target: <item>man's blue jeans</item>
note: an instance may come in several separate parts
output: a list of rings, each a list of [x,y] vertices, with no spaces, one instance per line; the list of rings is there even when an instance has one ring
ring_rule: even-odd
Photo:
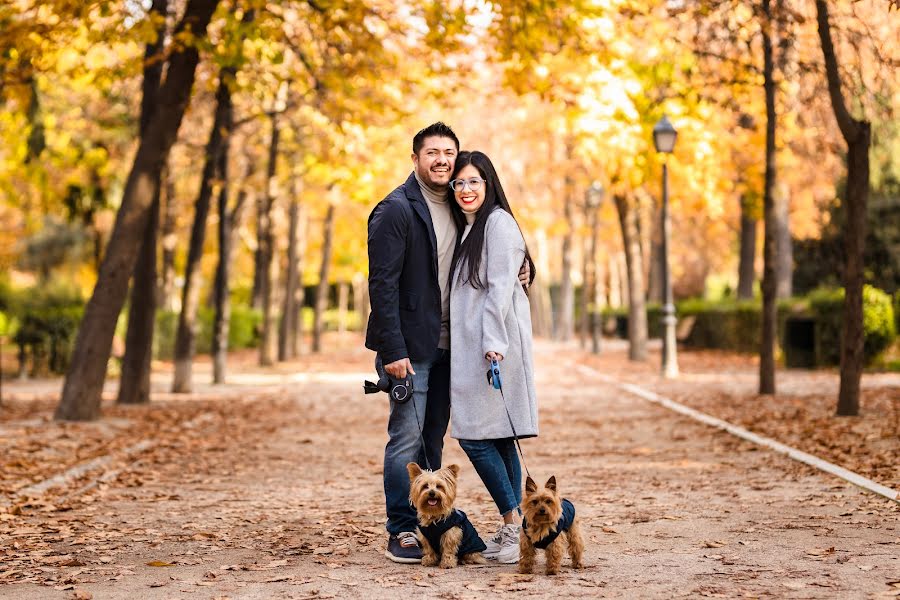
[[[460,445],[469,458],[495,503],[501,515],[504,515],[520,506],[522,498],[522,489],[521,468],[513,438],[491,440],[459,440]]]
[[[386,527],[392,536],[405,531],[414,531],[417,525],[416,513],[409,501],[410,484],[407,467],[408,462],[416,462],[425,468],[439,469],[441,462],[444,436],[448,427],[450,415],[450,352],[439,349],[430,360],[411,362],[416,374],[412,376],[413,398],[400,405],[391,400],[388,427],[389,440],[385,448],[383,476],[386,501],[387,522]],[[382,363],[379,356],[376,360],[376,371],[383,373]]]

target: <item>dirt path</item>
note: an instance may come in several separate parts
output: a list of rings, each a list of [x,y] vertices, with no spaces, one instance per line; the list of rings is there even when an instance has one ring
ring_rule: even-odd
[[[481,598],[498,592],[525,596],[653,598],[687,597],[864,598],[900,596],[900,511],[895,503],[861,493],[851,486],[576,374],[559,383],[548,369],[538,370],[542,436],[523,443],[531,472],[539,480],[555,473],[562,491],[577,507],[588,542],[585,570],[565,569],[559,577],[517,576],[513,567],[464,567],[450,571],[395,565],[384,558],[381,464],[387,411],[384,397],[360,395],[357,375],[369,370],[369,354],[351,349],[342,356],[340,374],[323,360],[312,374],[286,382],[271,374],[264,392],[227,395],[226,408],[191,424],[191,431],[160,437],[163,444],[105,484],[65,503],[26,505],[22,514],[0,520],[0,598],[44,599],[92,596],[96,599],[231,598]],[[455,441],[447,438],[446,460],[462,465],[460,503],[484,534],[497,526],[491,501]],[[538,364],[553,364],[554,346],[538,345]]]

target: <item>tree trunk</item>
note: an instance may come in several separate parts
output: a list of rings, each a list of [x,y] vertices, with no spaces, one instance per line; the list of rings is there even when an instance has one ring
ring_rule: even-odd
[[[635,361],[642,361],[647,359],[647,321],[642,259],[637,226],[636,209],[625,195],[617,194],[614,197],[620,223],[627,270],[629,315],[628,322],[629,350],[629,359]]]
[[[342,280],[338,285],[338,332],[342,334],[346,332],[347,328],[346,319],[347,321],[349,298],[349,284]]]
[[[263,310],[263,298],[266,276],[266,270],[268,262],[265,259],[265,246],[266,248],[265,234],[267,207],[267,195],[259,195],[256,200],[256,210],[257,222],[256,226],[257,242],[254,252],[254,273],[253,284],[251,294],[251,305],[254,309]]]
[[[662,263],[663,259],[662,252],[661,208],[655,202],[651,210],[652,214],[652,220],[650,242],[650,264],[648,276],[648,302],[660,305],[662,305],[664,300],[663,281],[662,282],[663,272]]]
[[[619,293],[621,306],[630,306],[630,293],[628,276],[627,271],[627,260],[626,253],[624,250],[617,254],[617,262],[618,274],[617,279],[619,283]]]
[[[534,259],[536,263],[536,270],[538,274],[529,290],[533,335],[543,337],[550,335],[553,330],[553,319],[549,288],[546,283],[550,278],[546,275],[549,271],[549,262],[547,248],[547,239],[546,232],[542,229],[538,229],[534,235]]]
[[[124,356],[122,362],[117,404],[142,404],[150,402],[150,380],[156,305],[156,246],[160,204],[159,187],[151,204],[150,213],[133,277]]]
[[[590,339],[591,352],[595,354],[599,353],[599,330],[598,326],[600,305],[599,292],[600,288],[599,283],[597,253],[598,222],[599,218],[597,208],[593,207],[588,214],[589,242],[586,249],[586,260],[585,279],[583,294],[585,299],[586,333],[585,337]]]
[[[792,294],[793,256],[792,240],[790,228],[790,193],[787,184],[781,184],[779,192],[775,195],[775,212],[777,225],[776,236],[776,298],[789,298]]]
[[[776,120],[773,48],[771,35],[772,27],[772,15],[770,0],[763,0],[763,12],[764,88],[767,120],[766,125],[764,192],[764,263],[762,287],[763,306],[762,311],[762,327],[759,374],[759,394],[775,394],[775,348],[777,329],[777,309],[776,298],[777,274],[776,270],[777,234],[777,216],[775,212],[776,158]]]
[[[303,278],[306,261],[306,254],[308,231],[308,211],[301,205],[299,214],[300,220],[297,243],[298,253],[296,272],[297,272],[297,282],[295,294],[294,327],[290,336],[292,352],[292,356],[297,357],[303,353],[303,339],[305,328],[303,317],[303,310],[306,304],[306,290],[303,284]]]
[[[150,377],[157,294],[157,234],[159,226],[161,183],[157,180],[148,218],[133,276],[127,328],[125,350],[123,358],[117,400],[118,404],[141,404],[150,402]],[[165,20],[168,0],[153,0],[149,14],[161,18],[154,42],[146,44],[140,122],[140,136],[144,136],[155,106],[162,74],[163,61],[161,52],[164,44],[165,32]],[[99,251],[99,231],[97,237]]]
[[[608,287],[608,295],[607,302],[610,307],[617,308],[623,306],[622,293],[621,294],[622,286],[619,276],[618,259],[618,253],[611,253],[608,258],[608,270],[607,268],[609,282]]]
[[[572,278],[574,223],[573,205],[574,201],[574,182],[568,174],[565,179],[564,204],[564,219],[566,223],[566,229],[562,239],[562,259],[560,279],[558,319],[556,333],[556,339],[566,342],[572,338],[574,330],[574,289]]]
[[[605,274],[599,259],[596,264],[595,276],[594,280],[595,284],[593,292],[594,294],[594,306],[592,314],[591,328],[592,346],[591,352],[598,355],[601,350],[601,346],[603,330],[602,312],[605,307]],[[596,251],[593,255],[596,256]]]
[[[273,214],[277,183],[276,179],[278,154],[280,139],[280,125],[277,113],[273,112],[271,118],[271,130],[266,183],[266,193],[261,205],[261,210],[258,214],[258,263],[255,270],[259,278],[261,307],[263,314],[259,361],[260,366],[269,366],[274,364],[277,353],[277,330],[275,308],[275,282],[276,274],[274,270],[277,264],[274,257],[275,249]]]
[[[174,182],[167,164],[163,169],[161,176],[161,186],[163,194],[161,196],[161,204],[164,208],[160,225],[161,253],[161,259],[160,276],[158,292],[158,306],[168,311],[176,311],[175,278],[175,252],[177,243],[176,226],[177,205]]]
[[[652,198],[648,198],[646,193],[639,188],[633,197],[633,201],[639,248],[641,253],[642,275],[645,291],[645,300],[647,296],[652,266],[652,248],[654,227],[652,221],[654,211]]]
[[[235,77],[236,68],[226,67],[221,70],[216,99],[215,115],[205,153],[205,160],[195,210],[185,270],[181,309],[179,317],[174,350],[174,373],[172,387],[172,393],[190,393],[192,388],[192,364],[196,349],[196,321],[199,299],[200,275],[199,264],[203,254],[207,222],[215,180],[224,181],[221,173],[222,159],[233,124],[232,106],[229,82]]]
[[[370,310],[369,303],[367,282],[366,277],[361,273],[356,273],[353,277],[352,281],[353,299],[353,308],[357,313],[361,331],[365,331],[366,323],[367,323]]]
[[[740,201],[741,222],[740,237],[740,247],[737,294],[738,299],[753,299],[753,285],[755,281],[755,263],[757,220],[754,215],[752,209],[748,204],[749,200],[743,196]]]
[[[864,261],[867,208],[869,189],[869,149],[871,141],[871,126],[868,121],[855,119],[848,111],[843,96],[837,60],[832,43],[827,4],[824,0],[816,0],[818,31],[823,52],[832,108],[843,137],[848,146],[848,167],[846,201],[846,221],[843,232],[845,257],[844,278],[845,295],[842,319],[840,380],[837,415],[858,416],[861,379],[864,364],[864,340],[862,295],[864,279]]]
[[[248,158],[244,174],[234,207],[230,210],[228,205],[229,187],[228,167],[231,144],[229,135],[223,141],[223,147],[219,160],[218,172],[221,182],[218,199],[218,262],[216,270],[214,288],[214,317],[211,349],[213,365],[213,384],[225,384],[231,311],[230,292],[231,263],[233,259],[235,235],[240,222],[242,211],[246,201],[247,193],[246,187],[253,174],[253,162]],[[229,105],[224,126],[226,131],[233,132],[234,126],[233,107],[229,96]]]
[[[324,327],[324,315],[327,305],[329,287],[328,280],[332,250],[335,207],[334,203],[329,203],[323,226],[323,236],[322,259],[319,281],[317,289],[315,306],[312,351],[321,352],[321,339]]]
[[[582,282],[579,305],[580,320],[578,329],[580,345],[583,350],[587,346],[590,326],[590,318],[589,314],[591,281],[590,280],[590,272],[592,268],[590,254],[590,238],[585,236],[581,238],[582,246]],[[589,225],[591,218],[589,213],[590,209],[585,207],[585,222]]]
[[[64,420],[95,420],[100,414],[101,394],[116,323],[128,290],[128,283],[136,262],[142,236],[146,228],[161,169],[176,138],[186,108],[189,103],[199,57],[198,49],[193,46],[184,46],[174,50],[169,60],[166,79],[159,93],[157,106],[147,128],[147,135],[141,138],[124,190],[122,200],[93,293],[86,307],[73,350],[72,357],[55,417]],[[189,27],[194,36],[203,37],[219,0],[189,0],[182,20],[175,31],[176,36]]]
[[[285,361],[297,356],[297,345],[299,310],[300,296],[302,292],[301,278],[302,258],[302,251],[300,247],[299,232],[301,228],[301,209],[299,201],[299,190],[296,189],[289,208],[289,220],[287,264],[284,295],[278,341],[278,361]]]

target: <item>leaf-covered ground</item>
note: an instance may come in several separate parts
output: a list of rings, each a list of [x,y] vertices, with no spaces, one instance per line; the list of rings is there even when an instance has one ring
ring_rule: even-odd
[[[539,480],[555,473],[564,494],[575,502],[588,542],[586,569],[554,577],[516,575],[514,567],[465,567],[451,571],[396,565],[385,560],[381,468],[387,410],[385,397],[361,395],[361,378],[370,371],[371,358],[356,337],[330,339],[334,352],[270,369],[254,368],[252,354],[232,357],[233,382],[219,388],[208,385],[208,364],[197,365],[195,395],[167,395],[167,365],[158,365],[150,407],[107,407],[99,423],[61,424],[50,421],[59,381],[4,385],[5,404],[0,415],[0,595],[5,598],[388,598],[405,597],[480,598],[488,594],[575,597],[692,597],[867,598],[900,596],[900,506],[776,454],[700,424],[565,367],[579,360],[621,380],[634,382],[702,410],[803,449],[897,488],[897,442],[898,381],[886,375],[866,376],[862,416],[851,419],[832,417],[837,378],[833,373],[779,372],[779,396],[756,397],[753,358],[712,353],[681,353],[682,377],[675,383],[659,379],[656,355],[646,365],[627,362],[621,345],[609,344],[601,358],[585,356],[572,347],[539,342],[536,347],[542,435],[523,444],[531,473]],[[446,460],[462,464],[460,503],[484,534],[499,524],[491,501],[454,439],[446,439]],[[45,491],[25,493],[47,478],[83,465],[96,467]]]

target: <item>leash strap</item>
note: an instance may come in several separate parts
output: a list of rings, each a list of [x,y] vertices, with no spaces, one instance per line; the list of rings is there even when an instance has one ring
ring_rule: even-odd
[[[428,470],[432,470],[427,453],[427,447],[424,438],[424,418],[420,421],[414,395],[414,388],[410,385],[409,395],[406,401],[411,401],[413,405],[420,439],[422,452],[424,459],[425,465]],[[382,391],[375,384],[369,381],[365,381],[364,390],[366,394]],[[399,407],[405,402],[399,402],[393,398],[389,392],[390,401],[394,403]],[[380,377],[382,372],[378,372]],[[383,369],[383,364],[381,368]]]
[[[513,433],[514,440],[523,464],[527,476],[531,478],[527,465],[524,454],[510,414],[508,408],[508,406],[505,400],[505,396],[503,392],[502,380],[501,378],[498,388],[500,392],[506,414]]]
[[[428,459],[427,452],[427,447],[424,438],[424,419],[423,419],[419,428],[420,437],[422,452],[425,461],[425,465],[428,470],[433,470]],[[415,398],[410,398],[413,404],[416,417],[417,425],[420,423]]]

